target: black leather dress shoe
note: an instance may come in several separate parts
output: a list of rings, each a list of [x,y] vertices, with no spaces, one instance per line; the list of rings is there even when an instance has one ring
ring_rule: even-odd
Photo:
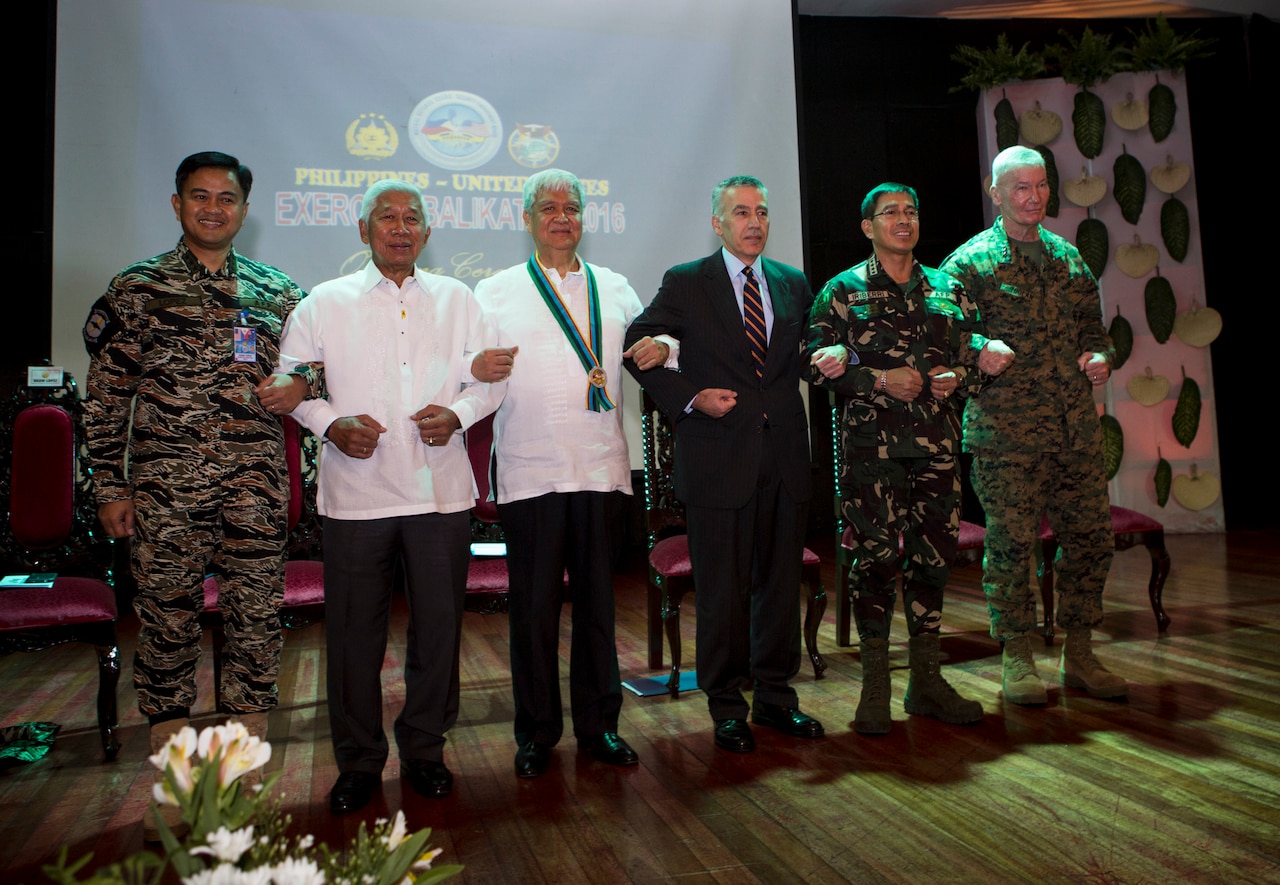
[[[380,786],[381,778],[379,774],[362,771],[348,771],[340,774],[330,793],[330,809],[335,814],[351,813],[359,810],[369,803],[375,790]]]
[[[543,775],[549,765],[551,748],[549,745],[530,741],[519,747],[515,755],[515,770],[518,777],[523,778],[531,778]]]
[[[730,752],[739,753],[747,753],[755,750],[755,742],[748,722],[744,719],[725,719],[716,721],[714,735],[715,746]]]
[[[451,794],[453,783],[453,776],[443,762],[419,759],[406,759],[401,761],[401,778],[408,780],[414,791],[425,798],[444,798]]]
[[[580,747],[588,752],[597,760],[607,764],[619,766],[629,766],[638,764],[638,756],[625,740],[620,737],[615,733],[607,732],[600,735],[580,741]]]
[[[800,738],[818,738],[825,734],[824,728],[819,721],[803,713],[799,709],[761,703],[754,706],[752,720],[754,724],[775,729],[791,737]]]

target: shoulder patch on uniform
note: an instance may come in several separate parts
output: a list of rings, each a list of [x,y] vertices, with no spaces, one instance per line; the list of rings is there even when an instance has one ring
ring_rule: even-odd
[[[963,320],[963,312],[958,305],[953,303],[947,296],[925,296],[925,306],[926,312],[940,315],[944,315],[957,320]]]
[[[83,336],[86,349],[90,356],[96,355],[120,331],[121,323],[104,294],[95,302],[87,318],[83,331]]]

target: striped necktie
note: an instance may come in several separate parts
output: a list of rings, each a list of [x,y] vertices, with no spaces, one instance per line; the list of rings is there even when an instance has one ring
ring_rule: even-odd
[[[745,266],[742,272],[744,277],[743,294],[744,326],[751,350],[753,364],[758,377],[762,377],[767,348],[767,330],[761,292],[758,283],[750,266]]]

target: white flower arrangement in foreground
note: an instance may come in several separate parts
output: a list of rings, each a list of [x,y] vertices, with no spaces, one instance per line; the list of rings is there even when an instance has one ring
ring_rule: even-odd
[[[190,832],[180,840],[157,814],[164,855],[146,850],[98,870],[83,879],[77,876],[91,861],[92,853],[68,865],[65,847],[55,863],[43,867],[49,879],[62,885],[154,885],[173,876],[165,873],[170,867],[184,885],[320,885],[342,883],[354,885],[433,885],[459,873],[462,866],[431,866],[442,850],[427,848],[430,828],[410,833],[402,810],[390,822],[379,819],[370,834],[362,822],[346,851],[335,852],[309,834],[292,838],[287,833],[291,819],[267,798],[280,773],[268,776],[261,785],[246,789],[242,777],[263,767],[272,755],[270,745],[249,734],[240,722],[230,722],[196,732],[190,726],[182,729],[149,761],[165,774],[152,790],[155,803],[178,807]]]

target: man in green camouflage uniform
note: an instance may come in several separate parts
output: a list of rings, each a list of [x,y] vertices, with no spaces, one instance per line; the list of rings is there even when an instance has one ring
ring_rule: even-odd
[[[86,405],[88,443],[101,521],[111,538],[133,537],[133,566],[139,589],[134,605],[140,620],[134,675],[140,709],[152,726],[153,746],[185,725],[195,698],[204,576],[211,571],[220,577],[219,606],[224,618],[226,639],[222,692],[224,707],[262,737],[265,733],[265,712],[274,706],[281,645],[279,609],[282,600],[288,483],[279,417],[321,383],[314,365],[289,376],[271,376],[285,319],[305,293],[278,269],[239,256],[231,245],[244,220],[253,175],[233,157],[209,151],[188,157],[178,168],[172,206],[184,233],[174,250],[123,269],[93,307],[84,331],[90,358]]]
[[[842,396],[840,495],[848,545],[852,551],[848,585],[860,641],[863,685],[854,725],[861,734],[884,734],[890,730],[888,644],[899,571],[903,574],[903,600],[909,635],[911,675],[903,706],[908,714],[933,716],[951,724],[981,721],[981,704],[961,698],[939,673],[939,635],[944,589],[957,548],[960,491],[954,458],[960,434],[958,399],[970,393],[978,351],[984,343],[976,310],[954,278],[917,263],[912,253],[920,235],[917,193],[906,185],[885,182],[872,190],[863,201],[861,228],[873,245],[871,258],[835,276],[817,296],[810,318],[811,381]],[[847,367],[823,351],[836,345],[846,348],[855,364]]]
[[[1016,146],[1000,153],[993,162],[991,197],[1000,214],[994,225],[954,251],[941,268],[959,279],[979,307],[992,340],[979,356],[979,368],[994,375],[969,402],[964,417],[963,447],[974,454],[972,482],[987,517],[984,585],[990,610],[992,635],[1004,642],[1002,683],[1006,700],[1021,704],[1044,704],[1048,697],[1035,669],[1030,633],[1037,620],[1029,573],[1043,514],[1059,541],[1056,584],[1060,592],[1057,622],[1067,633],[1060,668],[1061,682],[1099,697],[1123,697],[1127,692],[1126,681],[1105,669],[1092,654],[1091,629],[1102,622],[1101,596],[1114,548],[1101,444],[1101,428],[1091,389],[1107,382],[1115,352],[1102,323],[1097,284],[1074,245],[1040,226],[1050,194],[1042,158],[1033,150]]]

